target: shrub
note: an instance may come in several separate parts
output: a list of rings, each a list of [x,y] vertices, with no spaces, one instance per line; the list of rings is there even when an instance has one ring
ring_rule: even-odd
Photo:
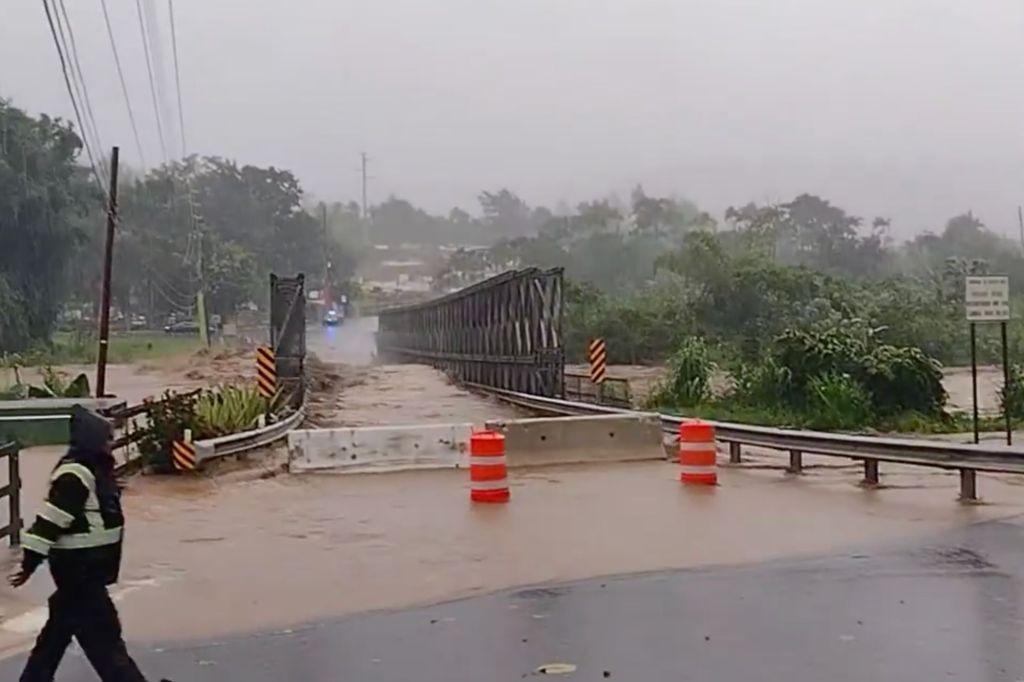
[[[913,412],[934,416],[941,413],[948,397],[942,383],[941,365],[916,347],[898,347],[887,345],[880,345],[871,350],[869,354],[863,358],[860,378],[869,391],[876,411],[879,415],[890,416],[905,412]]]
[[[682,407],[693,407],[706,401],[711,397],[710,382],[715,366],[705,341],[696,337],[686,338],[670,359],[668,377],[655,391],[652,397],[652,402]]]
[[[1014,364],[1010,366],[1009,376],[1010,384],[1000,389],[1000,405],[1002,410],[1014,419],[1024,419],[1024,365]]]
[[[214,391],[204,391],[194,403],[195,423],[199,431],[193,435],[197,439],[215,437],[246,431],[256,427],[260,417],[271,413],[279,401],[281,391],[272,399],[264,398],[255,387],[246,387],[224,386]]]
[[[734,383],[731,396],[738,403],[749,406],[767,406],[783,402],[784,396],[791,394],[792,372],[786,367],[782,366],[771,356],[764,356],[760,361],[751,363],[742,363],[735,372],[733,377]]]
[[[807,415],[809,425],[815,428],[826,429],[854,429],[860,427],[871,420],[871,396],[862,384],[848,374],[830,373],[812,378],[807,387]]]
[[[182,438],[186,429],[195,429],[196,423],[195,410],[196,396],[192,394],[177,394],[168,390],[163,395],[160,401],[146,401],[147,411],[147,421],[137,445],[145,467],[158,473],[170,472],[172,468],[170,456],[170,447],[172,442]]]

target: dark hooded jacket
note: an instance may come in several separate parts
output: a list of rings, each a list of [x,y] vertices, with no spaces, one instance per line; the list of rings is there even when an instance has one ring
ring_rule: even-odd
[[[70,448],[54,469],[46,501],[32,526],[23,536],[23,567],[31,573],[48,557],[56,586],[65,589],[84,582],[110,584],[117,582],[120,566],[124,520],[110,446],[112,435],[112,425],[97,414],[77,406],[73,409],[70,421]]]

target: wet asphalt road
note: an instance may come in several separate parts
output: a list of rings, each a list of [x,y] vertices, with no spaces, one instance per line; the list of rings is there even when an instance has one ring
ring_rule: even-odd
[[[984,524],[951,532],[915,546],[807,560],[591,581],[573,585],[516,591],[401,612],[369,614],[273,634],[260,634],[213,643],[159,647],[132,646],[142,667],[155,679],[165,675],[176,681],[279,682],[286,680],[384,682],[501,682],[540,678],[535,669],[549,663],[573,663],[577,671],[559,679],[651,681],[743,681],[830,682],[967,680],[977,682],[1024,680],[1024,524],[1013,521]],[[95,680],[78,653],[71,653],[57,679],[66,682]],[[19,660],[0,664],[1,680],[16,680]]]

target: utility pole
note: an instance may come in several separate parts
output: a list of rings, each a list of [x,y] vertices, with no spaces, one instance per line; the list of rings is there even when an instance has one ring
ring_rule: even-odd
[[[324,315],[331,308],[332,264],[330,258],[329,239],[327,213],[327,206],[325,202],[321,202],[321,215],[325,260],[325,272],[323,286],[323,305]]]
[[[203,344],[208,348],[211,341],[209,331],[209,318],[207,313],[205,295],[205,270],[204,266],[205,236],[202,219],[196,210],[195,189],[190,179],[185,190],[188,192],[188,203],[193,237],[197,242],[197,261],[198,291],[196,295],[196,314],[200,337]]]
[[[113,146],[111,156],[110,179],[102,285],[96,381],[96,397],[101,398],[105,396],[106,390],[106,368],[108,356],[111,295],[113,245],[117,220],[117,186],[119,162],[119,147]]]
[[[366,152],[361,152],[362,199],[363,235],[362,235],[364,243],[368,243],[368,225],[369,221],[368,204],[368,191],[367,184],[368,178],[367,173],[368,157]]]
[[[1024,249],[1024,209],[1019,204],[1018,209],[1018,219],[1020,231],[1020,237],[1021,241],[1022,249]]]

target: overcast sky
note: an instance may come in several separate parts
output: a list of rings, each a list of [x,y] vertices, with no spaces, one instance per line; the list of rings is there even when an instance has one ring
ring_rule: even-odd
[[[532,203],[574,202],[615,192],[624,198],[638,181],[652,193],[682,195],[717,214],[730,204],[787,199],[803,191],[821,194],[857,214],[891,216],[898,234],[938,226],[953,213],[973,208],[993,229],[1016,234],[1016,205],[1024,200],[1024,0],[374,0],[175,0],[189,151],[293,169],[311,193],[330,200],[358,198],[358,152],[370,153],[371,201],[395,192],[438,212],[459,204],[475,210],[475,193],[507,185]],[[41,3],[34,0],[2,0],[0,11],[0,94],[27,110],[71,116],[71,109]],[[120,144],[128,164],[139,165],[98,0],[66,0],[103,145]],[[107,0],[148,163],[161,157],[134,1]],[[162,102],[173,153],[178,151],[167,2],[145,0],[159,17]]]

